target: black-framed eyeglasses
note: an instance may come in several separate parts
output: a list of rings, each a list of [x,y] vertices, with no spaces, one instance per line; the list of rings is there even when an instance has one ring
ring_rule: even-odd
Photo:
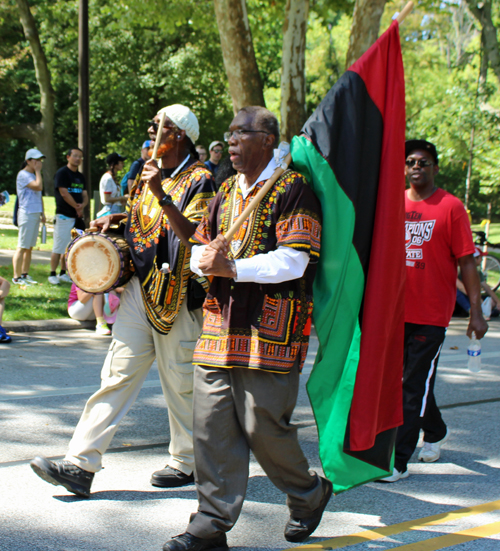
[[[253,133],[263,133],[267,135],[271,134],[270,133],[265,131],[259,130],[258,130],[237,129],[237,130],[225,132],[224,135],[224,139],[227,143],[233,136],[236,139],[240,139],[244,134]]]
[[[415,166],[416,165],[419,167],[423,168],[431,166],[435,166],[433,165],[435,164],[430,162],[425,159],[407,159],[405,163],[407,167],[411,168]]]

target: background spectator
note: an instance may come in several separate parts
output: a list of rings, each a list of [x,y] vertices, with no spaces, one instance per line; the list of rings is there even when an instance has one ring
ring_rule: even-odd
[[[28,274],[31,261],[32,248],[36,245],[38,235],[40,220],[45,224],[45,218],[42,195],[43,184],[41,171],[42,167],[42,161],[45,157],[38,149],[29,149],[25,155],[25,160],[17,176],[16,187],[19,202],[18,219],[19,234],[18,239],[18,246],[13,258],[13,283],[21,285],[37,284]]]
[[[116,181],[116,176],[117,172],[123,169],[125,157],[120,156],[118,153],[114,152],[107,156],[106,161],[108,169],[101,178],[99,186],[100,198],[103,208],[97,213],[96,217],[122,212],[122,205],[128,200],[128,195],[124,196],[121,195],[121,190]]]
[[[197,145],[196,147],[196,151],[197,151],[199,156],[199,160],[204,163],[207,159],[207,152],[204,146],[200,145]]]
[[[66,272],[66,267],[64,255],[67,246],[71,240],[71,231],[74,226],[84,229],[83,210],[88,203],[88,197],[85,187],[85,180],[83,175],[77,170],[83,159],[83,152],[78,148],[71,148],[66,154],[67,165],[58,170],[54,179],[56,210],[54,233],[54,240],[50,265],[50,274],[48,280],[50,284],[57,284],[61,281],[72,283]],[[56,270],[60,260],[61,266],[60,275],[56,277]]]
[[[103,310],[104,304],[104,295],[95,295],[85,292],[80,289],[73,283],[71,287],[68,299],[68,313],[71,318],[79,321],[96,320],[96,334],[101,335],[110,335],[111,332],[104,318],[104,314]]]
[[[210,159],[204,163],[214,176],[215,176],[220,162],[224,147],[223,142],[219,141],[214,141],[210,144],[209,149]]]
[[[126,185],[125,187],[122,179],[122,195],[129,194],[131,188],[137,176],[142,170],[144,164],[149,158],[149,150],[153,145],[152,140],[146,140],[143,144],[141,150],[141,154],[140,158],[133,162],[127,174]]]
[[[476,252],[474,253],[474,257],[477,267],[482,293],[487,295],[482,302],[481,306],[482,308],[483,315],[487,320],[491,317],[496,317],[499,315],[500,301],[495,293],[488,284],[485,276],[481,269],[481,261],[484,254],[476,246]],[[457,303],[468,315],[470,312],[470,303],[465,286],[462,281],[461,273],[459,272],[457,280]]]

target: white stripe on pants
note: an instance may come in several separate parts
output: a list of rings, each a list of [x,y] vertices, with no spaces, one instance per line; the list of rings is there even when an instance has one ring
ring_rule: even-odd
[[[157,359],[160,378],[168,409],[171,438],[169,452],[171,457],[168,465],[190,475],[194,468],[192,429],[193,373],[192,357],[195,343],[201,331],[202,319],[201,309],[190,313],[185,301],[169,334],[161,335],[154,330],[147,320],[138,277],[133,277],[123,292],[116,322],[113,327],[113,338],[101,374],[101,387],[88,401],[72,438],[66,458],[83,469],[92,472],[100,471],[102,456],[110,444],[119,424],[134,402],[155,358]]]

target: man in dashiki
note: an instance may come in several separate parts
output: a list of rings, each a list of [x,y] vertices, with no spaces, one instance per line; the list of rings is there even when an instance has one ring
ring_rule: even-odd
[[[132,187],[126,213],[113,214],[93,221],[91,225],[106,231],[111,224],[125,223],[125,236],[129,245],[135,274],[125,287],[113,332],[113,338],[101,374],[101,387],[88,401],[75,431],[64,461],[52,461],[39,456],[31,462],[32,469],[43,479],[55,485],[61,485],[71,492],[84,497],[89,497],[94,474],[102,468],[102,459],[121,421],[135,400],[153,362],[157,360],[160,379],[168,408],[170,431],[169,459],[167,467],[152,474],[151,483],[156,486],[175,487],[193,483],[194,458],[192,436],[193,396],[193,350],[202,326],[202,307],[209,281],[190,272],[190,247],[179,241],[173,230],[178,218],[187,234],[192,235],[214,194],[214,182],[211,174],[199,160],[194,144],[198,138],[199,126],[196,117],[187,107],[177,104],[161,109],[151,123],[148,131],[153,141],[158,131],[162,133],[158,153],[160,167],[155,160],[148,161]],[[163,111],[166,115],[163,129],[159,127]]]
[[[296,428],[289,422],[297,400],[299,377],[307,352],[313,302],[312,285],[320,252],[321,220],[320,204],[303,177],[292,170],[285,171],[228,244],[223,235],[278,167],[272,155],[279,137],[278,121],[274,115],[262,107],[247,107],[239,111],[225,136],[232,164],[237,173],[223,183],[192,238],[191,270],[199,275],[214,276],[204,306],[204,320],[202,332],[195,349],[194,420],[195,478],[199,503],[197,512],[192,515],[186,532],[166,542],[164,551],[202,551],[206,549],[227,549],[226,532],[233,527],[241,511],[248,480],[250,449],[273,483],[286,494],[290,517],[285,528],[285,538],[292,542],[302,542],[316,529],[332,493],[332,482],[308,471],[308,463],[298,442]]]

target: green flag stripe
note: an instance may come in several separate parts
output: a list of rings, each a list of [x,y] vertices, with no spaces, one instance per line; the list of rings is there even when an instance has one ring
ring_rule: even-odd
[[[318,269],[314,284],[314,302],[322,307],[314,309],[314,322],[319,341],[319,348],[314,368],[308,381],[307,388],[318,427],[320,456],[325,473],[332,482],[336,493],[346,490],[361,483],[381,477],[385,472],[344,453],[343,447],[358,365],[361,335],[358,318],[365,285],[363,269],[352,240],[355,226],[355,210],[353,204],[339,185],[330,166],[306,137],[293,137],[291,148],[294,167],[307,178],[321,203],[323,220],[321,252]],[[323,347],[328,342],[328,348]]]

